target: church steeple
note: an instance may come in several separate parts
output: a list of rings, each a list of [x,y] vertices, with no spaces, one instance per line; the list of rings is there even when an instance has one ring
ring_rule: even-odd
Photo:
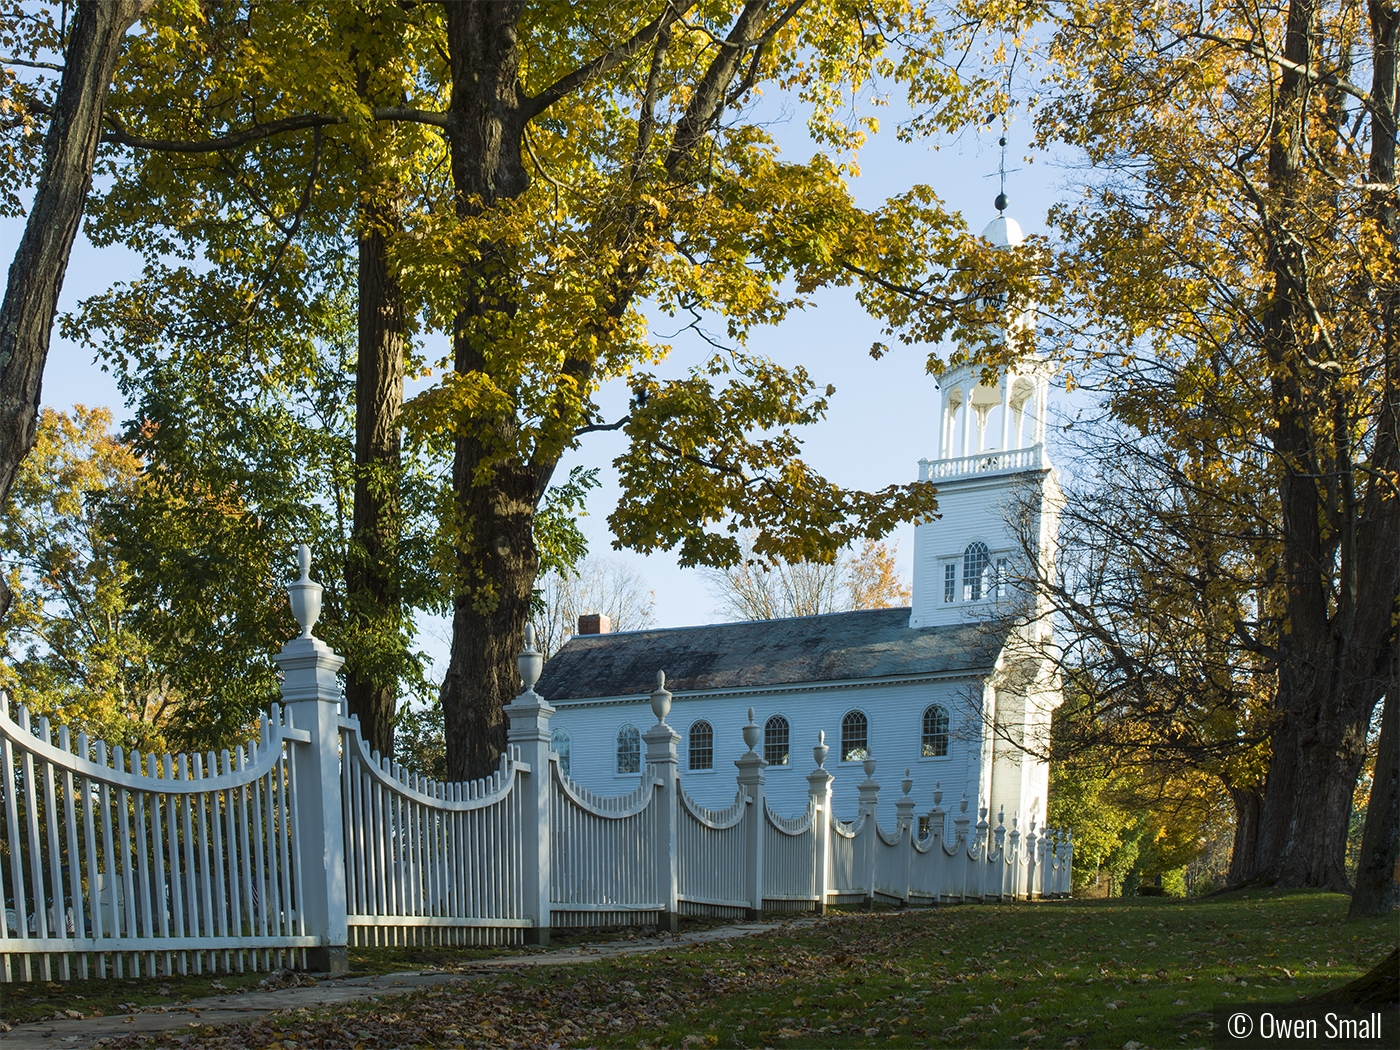
[[[1034,354],[1002,369],[991,384],[983,382],[983,366],[970,364],[950,369],[939,378],[936,457],[919,461],[919,479],[937,484],[941,519],[917,527],[915,537],[915,573],[910,626],[916,627],[991,618],[1003,613],[1002,603],[1013,597],[1010,581],[1027,575],[1017,564],[1025,555],[1006,517],[1014,505],[1035,507],[1040,520],[1040,557],[1050,557],[1058,495],[1053,469],[1044,451],[1051,369],[1045,357]],[[1025,240],[1019,223],[1005,212],[1005,192],[995,201],[1001,213],[985,227],[982,237],[997,247],[1014,247]],[[1007,331],[1035,324],[1033,308],[1006,319]]]

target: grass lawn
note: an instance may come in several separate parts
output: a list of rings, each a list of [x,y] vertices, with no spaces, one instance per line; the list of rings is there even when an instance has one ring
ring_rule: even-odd
[[[469,984],[327,1011],[298,1011],[229,1029],[195,1028],[156,1037],[129,1036],[113,1046],[250,1047],[271,1050],[317,1047],[594,1046],[653,1047],[812,1046],[896,1046],[1146,1048],[1209,1046],[1209,1009],[1217,1003],[1284,1002],[1344,983],[1371,968],[1395,947],[1398,927],[1393,917],[1347,923],[1347,899],[1336,894],[1254,891],[1187,903],[1158,898],[951,907],[832,916],[817,923],[726,943],[669,948],[655,954],[581,966],[480,973]]]

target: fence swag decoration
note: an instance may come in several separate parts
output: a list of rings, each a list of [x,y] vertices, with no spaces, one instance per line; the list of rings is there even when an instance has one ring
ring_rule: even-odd
[[[346,970],[348,945],[548,943],[550,928],[608,925],[656,925],[674,930],[680,915],[752,917],[763,911],[823,911],[832,904],[999,901],[1069,895],[1073,846],[1068,833],[988,824],[985,806],[973,826],[965,793],[950,818],[936,789],[931,808],[919,816],[906,769],[893,832],[878,826],[876,760],[867,757],[853,823],[834,818],[824,732],[818,736],[805,813],[785,818],[767,807],[760,730],[750,708],[733,805],[712,811],[687,795],[679,772],[678,733],[666,721],[673,700],[659,671],[641,781],[629,796],[602,798],[568,778],[550,744],[551,705],[532,689],[543,667],[530,629],[518,664],[525,689],[508,707],[508,747],[491,777],[457,784],[429,780],[370,750],[344,705],[337,675],[344,660],[313,635],[322,589],[309,578],[310,551],[298,549],[301,577],[288,588],[301,633],[274,658],[282,670],[281,703],[259,719],[257,738],[229,753],[143,755],[52,727],[0,694],[0,760],[3,764],[0,849],[0,982],[276,968],[285,964],[334,973]]]

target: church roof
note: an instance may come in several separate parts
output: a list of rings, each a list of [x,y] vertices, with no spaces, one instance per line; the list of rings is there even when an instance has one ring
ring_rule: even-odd
[[[828,614],[819,616],[594,635],[575,636],[547,661],[535,691],[550,701],[650,694],[659,670],[665,670],[667,687],[677,693],[872,679],[942,673],[985,673],[993,667],[1008,631],[982,622],[914,629],[909,627],[909,608],[892,608]]]

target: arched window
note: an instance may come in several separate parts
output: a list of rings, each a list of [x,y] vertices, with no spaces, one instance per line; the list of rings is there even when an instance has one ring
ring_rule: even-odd
[[[923,757],[942,757],[947,755],[949,739],[949,718],[946,709],[939,705],[932,705],[924,711],[922,725],[922,748],[921,752]]]
[[[861,761],[868,756],[868,724],[866,716],[861,711],[851,711],[844,716],[841,727],[841,761]]]
[[[713,728],[708,721],[701,720],[692,724],[689,731],[689,769],[694,770],[707,770],[713,768]]]
[[[783,716],[772,716],[766,723],[764,729],[764,758],[769,765],[787,765],[789,761],[789,750],[790,728],[788,721]]]
[[[963,601],[981,600],[990,588],[990,557],[988,549],[984,543],[979,541],[971,544],[966,548],[964,555],[964,572]]]
[[[561,773],[566,776],[570,776],[571,766],[571,739],[569,733],[564,728],[557,728],[552,731],[551,738],[551,747],[558,755],[559,768]]]
[[[625,725],[618,730],[617,743],[617,758],[616,769],[619,774],[634,774],[640,772],[641,753],[639,731],[635,726]]]

